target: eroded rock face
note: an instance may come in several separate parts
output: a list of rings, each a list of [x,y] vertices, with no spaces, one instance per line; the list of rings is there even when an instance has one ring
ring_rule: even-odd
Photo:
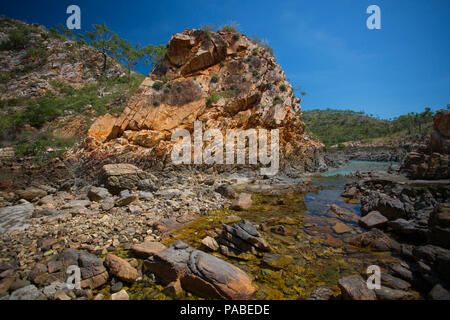
[[[433,180],[442,179],[449,179],[450,177],[449,157],[450,153],[450,111],[440,111],[435,114],[433,121],[433,128],[434,130],[426,144],[419,148],[417,151],[409,153],[400,168],[400,172],[404,173],[409,177],[413,179],[429,179]]]
[[[247,299],[251,297],[255,291],[250,278],[245,272],[231,264],[216,257],[190,247],[182,241],[177,241],[163,251],[158,253],[143,262],[148,271],[155,273],[164,283],[170,283],[179,280],[184,290],[189,291],[200,296],[208,298],[233,299]]]
[[[300,111],[300,98],[295,98],[291,85],[286,81],[284,73],[269,50],[252,42],[244,35],[223,30],[217,32],[207,33],[200,30],[185,30],[181,33],[175,34],[169,42],[167,55],[143,82],[122,113],[111,128],[111,119],[101,119],[92,126],[84,147],[84,156],[89,157],[99,155],[119,155],[131,152],[137,154],[135,161],[144,158],[148,161],[157,158],[166,163],[170,160],[170,152],[175,142],[170,140],[174,129],[186,129],[193,135],[194,120],[202,121],[203,131],[214,128],[219,130],[225,137],[227,129],[280,129],[280,160],[289,160],[289,164],[310,171],[317,169],[322,162],[322,144],[308,137],[305,133]],[[104,142],[105,133],[109,130],[108,141]]]

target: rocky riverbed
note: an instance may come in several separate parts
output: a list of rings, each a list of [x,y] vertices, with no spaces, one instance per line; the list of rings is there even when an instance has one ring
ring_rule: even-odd
[[[406,202],[397,205],[395,184],[403,185],[403,193],[410,195],[411,207],[433,212],[433,207],[447,198],[448,181],[408,185],[408,180],[368,173],[326,177],[291,173],[265,180],[250,171],[238,171],[229,173],[171,172],[170,177],[159,177],[130,165],[107,165],[103,170],[102,185],[63,191],[44,185],[18,190],[0,211],[1,243],[1,293],[3,299],[174,299],[227,298],[288,299],[369,299],[413,299],[445,297],[447,270],[445,266],[446,249],[419,245],[427,233],[426,217],[419,214],[405,223],[386,213],[398,209],[401,213],[413,210]],[[366,270],[369,265],[377,265],[382,269],[383,289],[368,292],[357,290],[358,286],[365,285]],[[80,266],[82,290],[70,290],[65,286],[67,265]],[[417,265],[429,268],[431,283],[424,283]],[[445,213],[433,214],[433,231],[445,220]],[[402,233],[420,235],[404,244]],[[375,200],[373,189],[379,190],[381,199]],[[415,197],[411,193],[411,188],[418,191]]]

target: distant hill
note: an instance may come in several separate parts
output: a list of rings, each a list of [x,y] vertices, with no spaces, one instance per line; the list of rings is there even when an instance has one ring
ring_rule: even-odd
[[[424,134],[431,132],[432,120],[433,113],[427,107],[423,113],[410,113],[391,120],[380,119],[363,113],[350,110],[327,109],[323,110],[316,109],[312,110],[302,111],[302,118],[306,125],[307,132],[311,135],[321,140],[326,146],[330,146],[350,141],[369,141],[375,139],[400,137],[417,133]]]

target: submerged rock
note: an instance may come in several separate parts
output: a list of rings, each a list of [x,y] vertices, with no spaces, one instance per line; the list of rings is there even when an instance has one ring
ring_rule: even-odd
[[[379,229],[372,229],[372,230],[359,235],[350,240],[350,244],[359,247],[368,247],[374,251],[387,251],[391,249],[392,245],[397,244]]]
[[[381,212],[375,211],[370,211],[366,216],[362,217],[358,220],[358,224],[364,228],[366,229],[379,228],[385,226],[388,221],[389,220],[380,213]]]

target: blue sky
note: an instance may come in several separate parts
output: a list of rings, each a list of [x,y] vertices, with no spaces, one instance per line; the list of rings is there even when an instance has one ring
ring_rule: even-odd
[[[351,109],[388,118],[412,111],[419,112],[428,106],[435,110],[450,104],[450,0],[327,0],[267,1],[263,0],[215,1],[183,0],[161,1],[115,1],[111,0],[81,1],[71,0],[23,1],[17,0],[0,2],[0,13],[11,17],[52,27],[59,23],[65,23],[67,18],[66,9],[69,4],[80,5],[82,16],[82,32],[89,30],[92,23],[105,23],[122,37],[136,43],[149,44],[166,44],[173,34],[187,28],[198,28],[204,24],[223,25],[234,21],[240,26],[239,31],[248,35],[256,34],[259,38],[267,40],[274,50],[276,58],[294,87],[301,84],[307,93],[302,102],[303,110],[325,107]],[[366,26],[366,7],[376,3],[381,9],[382,30],[368,30]],[[148,74],[148,68],[142,67],[138,70]]]

